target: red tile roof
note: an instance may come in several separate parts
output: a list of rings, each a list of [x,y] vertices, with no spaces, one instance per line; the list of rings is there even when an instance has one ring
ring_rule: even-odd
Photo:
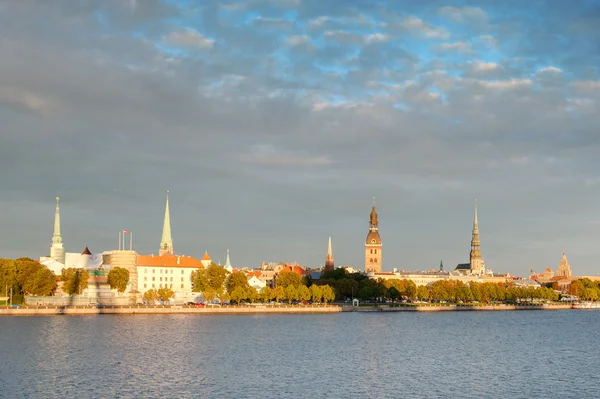
[[[208,254],[206,251],[202,259],[202,260],[207,261],[211,261],[211,259]]]
[[[305,269],[299,266],[295,265],[291,266],[293,267],[287,266],[285,267],[280,270],[279,273],[284,272],[293,272],[301,276],[307,275],[308,273]]]
[[[261,271],[251,271],[247,273],[247,277],[250,278],[254,276],[258,277],[257,278],[261,276]]]
[[[193,268],[202,268],[204,267],[200,261],[195,258],[187,256],[165,255],[161,256],[149,255],[137,255],[136,266],[157,267],[166,267]]]

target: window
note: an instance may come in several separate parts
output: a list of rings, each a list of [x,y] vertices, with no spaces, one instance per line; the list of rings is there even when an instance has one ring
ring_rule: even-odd
[[[155,273],[155,269],[153,267],[152,272],[153,273]]]
[[[155,288],[155,284],[152,284],[152,288]]]
[[[371,264],[373,262],[373,258],[371,258],[370,260]]]
[[[185,288],[184,287],[184,284],[181,284],[181,289]]]
[[[184,278],[182,276],[181,279],[182,283],[184,280]]]
[[[148,273],[148,268],[143,269],[145,270],[145,273]]]
[[[170,279],[171,283],[173,281],[173,277],[171,277]]]
[[[147,277],[144,277],[144,281],[147,281]]]
[[[155,281],[155,277],[152,277],[152,281]]]
[[[162,268],[161,270],[160,268],[160,274],[164,273],[163,272]]]
[[[171,268],[171,274],[175,273],[174,272],[173,268],[172,270]]]
[[[173,288],[173,284],[170,284],[170,288],[172,289]]]
[[[162,284],[159,284],[159,288],[162,288]]]
[[[374,263],[377,263],[377,258],[375,258],[374,261]]]
[[[144,288],[148,287],[147,286],[147,284],[144,284]]]
[[[374,253],[377,254],[377,249],[376,250],[375,248]]]
[[[184,274],[184,270],[181,270],[181,274]]]

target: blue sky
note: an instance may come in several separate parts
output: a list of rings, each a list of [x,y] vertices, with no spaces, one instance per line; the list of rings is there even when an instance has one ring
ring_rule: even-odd
[[[384,270],[435,268],[442,259],[447,268],[468,260],[474,198],[478,198],[482,251],[488,268],[527,276],[530,269],[556,268],[564,249],[576,274],[599,274],[600,206],[599,116],[600,86],[600,1],[327,1],[297,0],[205,1],[124,0],[105,2],[7,2],[0,4],[0,179],[1,183],[0,257],[47,256],[51,238],[55,196],[62,197],[63,235],[67,251],[114,249],[119,229],[132,230],[139,253],[156,253],[160,239],[165,190],[170,189],[173,236],[177,253],[201,257],[206,249],[214,259],[223,261],[228,247],[235,266],[257,267],[262,261],[295,261],[314,268],[323,264],[330,235],[337,263],[361,267],[371,202],[374,195],[380,212]]]

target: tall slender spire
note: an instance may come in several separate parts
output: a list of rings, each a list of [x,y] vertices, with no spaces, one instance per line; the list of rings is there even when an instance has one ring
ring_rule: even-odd
[[[477,203],[477,199],[475,199],[474,210],[474,214],[472,235],[470,257],[470,265],[471,273],[478,275],[481,275],[485,273],[485,267],[482,255],[481,256],[480,244],[478,220]]]
[[[329,237],[327,254],[325,262],[325,269],[328,270],[333,270],[334,268],[334,257],[332,253],[332,248],[331,237]]]
[[[54,226],[54,230],[52,238],[52,243],[50,249],[50,258],[54,259],[54,260],[63,264],[65,263],[65,250],[63,246],[60,224],[60,218],[59,197],[56,197],[56,204]]]
[[[62,243],[62,239],[60,225],[60,213],[59,202],[60,198],[56,196],[56,205],[55,216],[54,227],[54,231],[52,239],[53,244],[55,244]]]
[[[163,226],[162,237],[160,245],[159,254],[160,256],[168,254],[173,255],[173,243],[171,235],[170,213],[169,208],[169,201],[168,197],[169,191],[168,189],[166,192],[166,204],[164,218]]]
[[[227,268],[231,268],[230,257],[229,253],[229,249],[227,249],[226,257],[226,261],[224,266],[227,270]]]

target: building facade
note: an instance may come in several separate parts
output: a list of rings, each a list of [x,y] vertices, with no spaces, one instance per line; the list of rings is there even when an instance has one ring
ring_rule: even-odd
[[[566,252],[563,252],[563,253],[560,264],[558,266],[557,273],[556,271],[556,276],[565,277],[570,277],[572,276],[572,272],[566,256]]]
[[[332,250],[331,237],[329,237],[327,255],[325,261],[325,270],[334,270],[334,257],[332,253]]]
[[[480,276],[485,274],[485,266],[483,258],[480,249],[480,241],[479,234],[478,217],[477,202],[475,202],[474,211],[474,215],[472,235],[470,257],[470,268],[471,274]]]
[[[366,238],[365,247],[365,272],[368,273],[372,272],[379,273],[382,271],[382,243],[378,228],[378,215],[374,204],[373,203],[369,224],[369,232]]]

